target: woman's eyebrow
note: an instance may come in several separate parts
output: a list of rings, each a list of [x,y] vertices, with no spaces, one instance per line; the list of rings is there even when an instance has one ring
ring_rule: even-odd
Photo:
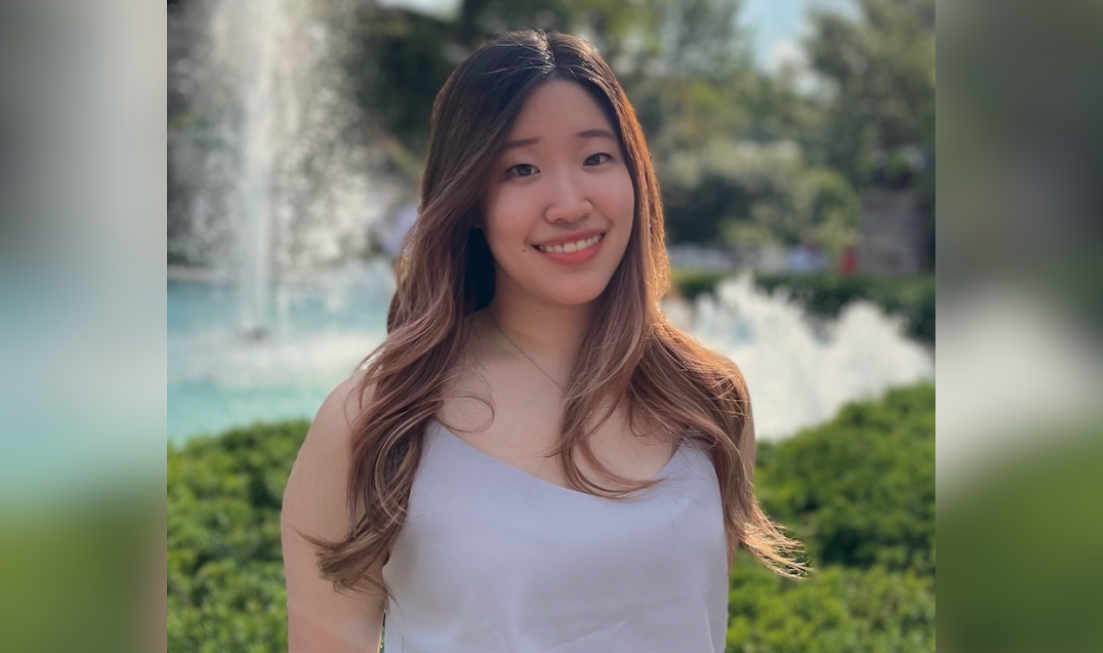
[[[585,130],[576,134],[576,138],[602,138],[617,142],[616,136],[610,131],[606,129],[591,129],[589,130]]]
[[[519,139],[506,142],[501,149],[502,153],[511,149],[526,147],[537,143],[541,139],[537,138],[531,138],[527,139]]]
[[[582,139],[597,138],[603,138],[617,143],[615,135],[610,131],[606,129],[587,129],[576,134],[576,138]],[[526,139],[518,139],[506,142],[502,148],[502,152],[517,148],[526,147],[537,143],[541,140],[538,138],[530,138]]]

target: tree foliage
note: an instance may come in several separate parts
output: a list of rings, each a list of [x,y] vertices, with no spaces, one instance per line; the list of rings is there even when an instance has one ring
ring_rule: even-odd
[[[361,11],[357,29],[360,47],[349,63],[349,74],[358,81],[360,102],[381,132],[396,140],[392,143],[419,157],[424,155],[433,100],[452,70],[468,55],[494,35],[511,30],[532,28],[578,34],[596,44],[630,89],[646,78],[662,78],[682,87],[682,80],[708,80],[707,88],[720,88],[730,75],[749,66],[747,43],[737,23],[741,0],[635,0],[631,2],[601,0],[463,0],[454,18],[443,19],[405,10],[367,6]],[[651,87],[656,93],[671,91],[670,82]],[[675,110],[690,109],[682,102],[675,102]],[[638,94],[655,100],[658,96],[644,91]],[[673,116],[667,105],[664,117]]]
[[[847,181],[829,168],[810,168],[792,141],[763,147],[750,142],[719,140],[702,145],[698,150],[674,153],[664,165],[664,202],[671,239],[719,245],[748,246],[775,243],[791,245],[814,237],[832,252],[853,241],[860,200]]]
[[[920,172],[921,163],[907,160],[917,154],[930,159],[935,151],[935,64],[934,0],[859,0],[861,15],[857,21],[822,9],[811,14],[812,32],[804,47],[811,67],[828,84],[822,129],[809,135],[822,162],[843,175],[858,188],[874,182],[902,185],[908,183],[911,171]]]

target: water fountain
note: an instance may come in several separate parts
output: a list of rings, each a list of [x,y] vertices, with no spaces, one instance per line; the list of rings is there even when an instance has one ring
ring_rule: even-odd
[[[386,307],[394,288],[389,263],[382,259],[365,261],[361,255],[367,231],[399,195],[367,174],[369,153],[340,63],[348,44],[342,26],[348,24],[353,0],[198,0],[191,15],[198,55],[189,74],[196,116],[192,127],[174,132],[174,170],[193,186],[185,231],[186,258],[207,265],[206,281],[171,282],[168,308],[169,438],[179,439],[263,420],[311,417],[324,398],[384,338]],[[715,298],[703,297],[692,307],[667,304],[668,314],[703,342],[741,365],[754,398],[758,431],[765,438],[781,437],[831,417],[844,401],[878,393],[886,387],[932,376],[930,356],[901,335],[899,325],[868,305],[856,304],[828,329],[815,327],[785,297],[763,295],[747,279],[721,284]]]
[[[700,295],[691,314],[684,316],[682,327],[706,346],[738,363],[746,378],[753,403],[758,437],[771,440],[789,436],[801,429],[831,419],[846,402],[875,397],[888,388],[933,378],[933,360],[923,346],[904,337],[901,320],[884,315],[875,305],[860,301],[849,304],[835,321],[824,325],[811,322],[797,303],[790,301],[783,292],[771,295],[755,288],[750,273],[719,284],[715,295]]]
[[[352,0],[192,0],[170,20],[170,74],[184,124],[170,124],[170,179],[186,202],[181,220],[170,220],[170,237],[187,265],[169,277],[169,431],[172,438],[252,421],[307,416],[318,406],[318,394],[383,335],[382,315],[394,286],[387,263],[362,261],[368,234],[398,193],[371,175],[373,151],[343,63],[353,45],[348,30],[357,4]]]
[[[343,62],[351,45],[347,30],[356,4],[350,0],[196,0],[187,13],[195,46],[190,61],[190,103],[194,126],[184,131],[173,151],[176,168],[192,178],[186,235],[175,240],[187,250],[188,258],[235,282],[238,333],[249,340],[272,336],[281,290],[312,280],[365,249],[368,230],[389,200],[387,189],[373,182],[368,170],[371,153]]]

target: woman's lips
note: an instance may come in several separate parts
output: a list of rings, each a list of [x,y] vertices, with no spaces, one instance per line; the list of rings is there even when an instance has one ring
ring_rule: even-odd
[[[565,251],[559,252],[545,251],[548,246],[535,246],[534,249],[539,253],[555,262],[567,264],[576,264],[585,262],[593,258],[598,252],[604,243],[605,233],[596,235],[596,241],[580,250],[569,252]]]

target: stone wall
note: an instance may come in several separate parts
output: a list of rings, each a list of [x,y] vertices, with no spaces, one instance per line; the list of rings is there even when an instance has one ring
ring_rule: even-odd
[[[862,273],[902,276],[918,274],[929,269],[932,262],[928,260],[928,244],[932,236],[930,223],[918,208],[916,192],[907,190],[872,189],[863,195],[859,230],[861,238],[858,250],[858,266]]]

